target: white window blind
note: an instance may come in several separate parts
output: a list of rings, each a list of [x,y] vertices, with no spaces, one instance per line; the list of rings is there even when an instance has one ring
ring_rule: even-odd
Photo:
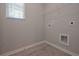
[[[20,19],[24,19],[24,4],[22,3],[7,3],[6,6],[6,16],[9,18],[15,18]]]

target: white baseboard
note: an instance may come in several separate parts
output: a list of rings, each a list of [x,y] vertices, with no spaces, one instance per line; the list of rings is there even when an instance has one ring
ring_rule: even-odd
[[[58,49],[60,49],[60,50],[73,56],[79,56],[79,54],[69,51],[65,49],[54,44],[47,41],[45,41],[46,43]]]
[[[12,51],[1,54],[1,56],[9,56],[13,54],[17,53],[24,50],[24,49],[28,49],[35,46],[39,45],[43,43],[45,43],[45,41],[42,41],[35,43],[31,45],[20,48]]]
[[[73,56],[79,56],[79,54],[77,54],[73,52],[67,50],[56,45],[47,41],[42,41],[35,43],[31,45],[20,48],[12,51],[1,54],[1,56],[9,56],[13,54],[17,53],[24,50],[24,49],[28,49],[35,46],[45,43],[57,48],[58,49],[62,50],[60,51],[64,51],[64,52],[69,54]]]

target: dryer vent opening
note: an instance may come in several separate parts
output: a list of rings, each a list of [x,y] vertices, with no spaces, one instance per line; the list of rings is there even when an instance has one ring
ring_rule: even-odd
[[[60,38],[59,42],[65,45],[69,46],[69,35],[67,34],[60,34]]]

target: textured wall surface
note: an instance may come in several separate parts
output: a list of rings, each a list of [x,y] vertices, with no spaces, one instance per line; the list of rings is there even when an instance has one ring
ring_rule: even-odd
[[[1,52],[2,50],[2,17],[1,13],[2,15],[2,10],[0,10],[0,53],[3,53]],[[0,8],[2,8],[2,5],[0,5]]]
[[[42,12],[43,14],[43,9],[42,4],[38,3],[40,4],[34,4],[30,3],[32,4],[29,3],[25,4],[25,19],[21,20],[17,19],[10,19],[6,18],[5,13],[5,7],[6,9],[5,4],[0,4],[0,8],[1,6],[0,10],[1,14],[0,12],[0,18],[1,16],[0,21],[2,20],[2,27],[1,29],[1,24],[0,26],[0,32],[3,32],[1,33],[3,34],[0,33],[2,36],[0,37],[0,42],[3,42],[1,43],[0,44],[2,47],[2,53],[5,52],[7,52],[15,49],[20,48],[24,46],[26,46],[32,44],[36,42],[38,42],[42,40],[43,40],[43,18],[42,14],[43,16]],[[2,40],[1,38],[2,37]],[[1,30],[2,29],[2,31]]]
[[[79,46],[78,48],[79,42],[79,4],[46,4],[46,8],[45,15],[46,13],[45,18],[45,26],[46,24],[45,29],[46,29],[45,32],[45,36],[46,40],[47,40],[52,43],[64,48],[70,51],[75,52],[79,54]],[[59,37],[60,33],[68,34],[69,36],[69,42],[70,40],[69,45],[69,46],[64,45],[60,43],[59,42]],[[74,21],[74,24],[71,25],[70,22],[73,21]],[[48,24],[51,24],[50,28],[49,26],[48,28]]]

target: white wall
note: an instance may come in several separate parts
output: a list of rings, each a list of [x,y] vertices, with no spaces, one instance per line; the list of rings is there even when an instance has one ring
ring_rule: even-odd
[[[46,34],[45,32],[46,36],[45,34],[46,41],[47,40],[52,43],[64,48],[68,50],[79,54],[79,45],[78,47],[79,43],[79,4],[46,4],[45,20],[45,24],[46,26],[45,27],[46,31],[45,29]],[[65,33],[69,35],[70,44],[69,42],[70,45],[68,46],[62,45],[64,44],[59,43],[59,34],[61,33]],[[75,22],[76,23],[72,25],[71,26],[70,21],[74,20]],[[52,24],[52,25],[49,29],[48,24]]]
[[[5,17],[5,4],[0,4],[0,50],[1,48],[0,53],[2,53],[7,52],[21,47],[29,45],[33,43],[38,42],[45,39],[52,43],[57,45],[66,49],[74,52],[79,53],[79,46],[78,48],[79,42],[79,38],[78,40],[79,36],[78,37],[79,33],[79,25],[78,27],[79,23],[79,19],[78,21],[79,17],[78,18],[79,14],[79,4],[40,4],[36,3],[38,4],[24,4],[26,5],[25,8],[25,12],[26,10],[25,15],[27,17],[23,20],[9,19]],[[64,33],[69,34],[70,44],[69,46],[61,45],[63,44],[59,43],[59,35],[60,33]],[[72,25],[68,23],[72,20],[76,21],[75,22],[75,23],[76,24]],[[49,23],[52,24],[52,27],[48,28],[48,25]],[[75,17],[76,17],[76,19],[72,19]]]
[[[0,11],[0,54],[2,50],[2,15],[1,17],[2,11]],[[0,8],[2,8],[2,5],[0,5]]]
[[[24,46],[26,46],[32,44],[36,42],[38,42],[42,40],[43,40],[43,15],[42,17],[43,13],[42,15],[43,11],[42,5],[43,7],[43,5],[39,3],[40,4],[32,4],[28,3],[26,4],[25,5],[25,17],[27,17],[23,20],[11,19],[6,18],[5,15],[5,4],[0,4],[0,8],[1,6],[0,10],[1,14],[0,12],[0,18],[1,16],[0,20],[2,20],[2,31],[1,31],[0,32],[2,32],[2,39],[1,38],[2,41],[0,41],[1,42],[3,43],[1,43],[2,45],[1,44],[2,48],[2,53],[10,51],[15,49],[20,48]],[[0,25],[0,31],[1,29],[1,27]]]

